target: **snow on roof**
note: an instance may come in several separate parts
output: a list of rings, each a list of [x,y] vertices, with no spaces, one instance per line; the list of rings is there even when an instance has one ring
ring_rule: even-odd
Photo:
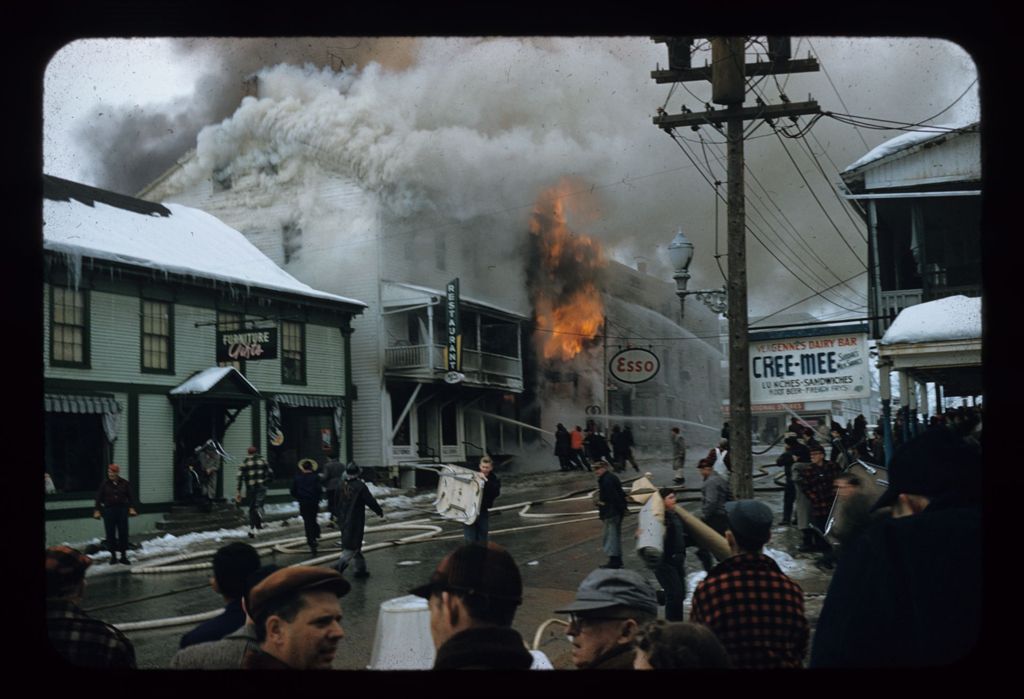
[[[44,198],[43,249],[78,257],[85,256],[193,277],[215,279],[256,288],[279,291],[362,307],[368,306],[361,301],[316,290],[296,279],[273,262],[240,233],[213,216],[197,209],[175,204],[165,204],[170,216],[138,213],[97,201],[90,206],[74,198],[63,200]]]
[[[910,131],[897,136],[882,143],[845,168],[841,173],[847,173],[867,164],[895,153],[947,135],[958,129],[966,129],[977,126],[977,121],[965,124],[929,125],[923,127],[924,131]]]
[[[200,371],[176,387],[170,390],[170,394],[178,395],[201,394],[207,392],[220,382],[228,373],[235,372],[241,380],[251,388],[253,394],[258,395],[259,391],[240,373],[232,367],[213,367]]]
[[[911,306],[902,310],[879,342],[884,345],[908,343],[918,343],[972,339],[980,339],[982,335],[981,310],[981,297],[973,298],[957,295]]]

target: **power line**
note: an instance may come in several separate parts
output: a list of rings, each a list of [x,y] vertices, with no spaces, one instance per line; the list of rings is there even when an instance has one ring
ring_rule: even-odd
[[[841,104],[845,110],[849,110],[831,77],[824,65],[822,61],[819,53],[813,46],[809,38],[808,45],[815,55],[822,70]],[[855,126],[854,131],[860,139],[866,151],[870,149],[866,140],[861,133]]]
[[[808,190],[836,232],[842,242],[850,251],[861,265],[867,269],[866,265],[842,234],[838,226],[829,214],[799,167],[786,147],[780,135],[778,140],[782,146],[784,151],[808,189]],[[778,136],[778,131],[776,128],[776,133]]]
[[[836,280],[840,278],[827,264],[807,242],[776,203],[750,167],[748,163],[744,163],[744,167],[754,181],[761,188],[765,195],[780,213],[787,224],[795,239],[799,241],[807,252],[825,269],[829,271]],[[782,246],[792,254],[796,263],[802,263],[800,256],[783,238],[779,232],[775,230],[765,215],[755,204],[754,200],[748,200],[752,211],[758,214],[765,225],[777,238]],[[819,276],[812,267],[808,272],[816,282],[825,285],[829,283]],[[763,207],[764,202],[753,188],[748,184],[747,189]],[[851,299],[840,294],[840,298],[849,303],[859,303],[859,298]],[[716,154],[717,163],[722,166],[722,156],[720,152]],[[856,290],[848,286],[849,290],[857,294]]]
[[[770,255],[799,282],[827,302],[836,306],[854,312],[858,311],[843,305],[824,296],[818,292],[799,275],[795,272],[765,243],[751,226],[749,222],[745,222],[745,228],[762,246],[765,250]],[[674,133],[674,128],[668,132],[677,144],[708,184],[713,186],[709,179],[700,169],[696,162],[680,142],[676,140]],[[722,196],[716,192],[716,195]]]

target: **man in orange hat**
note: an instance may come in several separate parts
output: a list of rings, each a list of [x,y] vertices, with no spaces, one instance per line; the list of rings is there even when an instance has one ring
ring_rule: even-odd
[[[129,482],[120,477],[120,467],[117,463],[108,465],[107,478],[99,487],[95,500],[93,518],[104,520],[107,546],[111,554],[110,564],[117,564],[117,552],[120,552],[120,564],[131,564],[126,554],[129,543],[128,517],[137,515],[134,496]]]

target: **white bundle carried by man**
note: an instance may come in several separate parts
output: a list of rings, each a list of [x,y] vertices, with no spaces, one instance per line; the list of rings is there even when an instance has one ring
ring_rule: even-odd
[[[441,464],[438,472],[439,476],[437,495],[434,505],[439,515],[444,518],[466,524],[473,524],[480,513],[484,486],[487,480],[481,473],[465,467],[446,464]]]
[[[633,482],[628,499],[643,505],[638,516],[637,540],[636,547],[638,555],[649,566],[656,566],[662,557],[665,533],[665,509],[664,502],[657,489],[650,480],[651,473],[647,473]]]

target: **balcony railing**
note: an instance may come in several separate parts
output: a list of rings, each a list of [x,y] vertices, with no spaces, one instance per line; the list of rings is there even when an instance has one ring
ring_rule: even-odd
[[[389,346],[385,351],[385,370],[408,372],[432,376],[436,372],[445,371],[444,354],[444,346],[438,345]],[[469,381],[488,383],[485,375],[490,376],[516,379],[522,381],[522,359],[473,350],[463,349],[462,356],[462,370]]]
[[[880,291],[880,305],[875,315],[881,317],[873,322],[873,337],[880,339],[901,311],[905,308],[921,303],[923,299],[922,289],[901,289],[903,290],[885,291]]]

